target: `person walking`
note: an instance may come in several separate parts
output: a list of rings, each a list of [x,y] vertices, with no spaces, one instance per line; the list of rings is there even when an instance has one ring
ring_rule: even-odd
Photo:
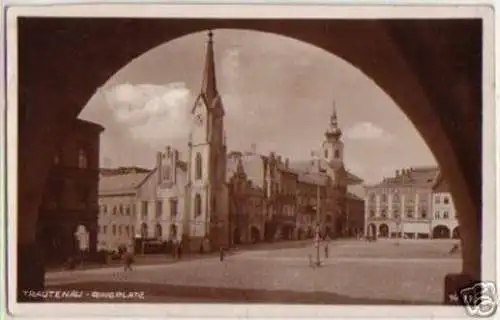
[[[132,252],[128,251],[125,251],[123,255],[124,265],[124,271],[132,271],[132,265],[134,261],[133,255]]]
[[[220,247],[219,251],[220,257],[220,258],[221,263],[224,259],[224,248],[222,247]]]
[[[328,258],[329,250],[328,246],[328,242],[325,242],[324,250],[325,256],[325,258]]]

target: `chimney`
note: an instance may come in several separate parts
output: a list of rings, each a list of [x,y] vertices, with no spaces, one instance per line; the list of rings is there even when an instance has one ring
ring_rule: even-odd
[[[279,156],[277,158],[278,163],[281,164],[282,162],[282,158],[283,157]]]
[[[172,147],[168,146],[166,148],[166,153],[167,157],[169,157],[171,153],[171,148]]]
[[[285,168],[288,169],[289,169],[289,158],[286,158],[285,161]]]

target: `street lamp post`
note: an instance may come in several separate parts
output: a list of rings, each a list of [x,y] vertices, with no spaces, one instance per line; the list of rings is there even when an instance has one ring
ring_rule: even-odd
[[[317,223],[316,230],[316,236],[315,240],[316,250],[316,266],[320,266],[321,265],[320,256],[320,209],[320,185],[318,182],[317,187],[317,195],[316,216]]]

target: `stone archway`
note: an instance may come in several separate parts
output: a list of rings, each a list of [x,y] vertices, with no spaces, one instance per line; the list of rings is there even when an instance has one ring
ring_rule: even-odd
[[[393,98],[411,120],[431,148],[449,183],[459,216],[463,253],[463,272],[480,279],[481,233],[481,111],[482,100],[481,71],[482,21],[478,19],[461,19],[430,22],[426,20],[393,21],[369,20],[244,20],[192,20],[187,23],[181,19],[138,19],[131,23],[126,19],[100,19],[99,23],[88,23],[87,19],[23,18],[18,21],[19,65],[19,87],[24,89],[19,93],[19,197],[19,221],[25,221],[18,228],[20,289],[43,287],[42,271],[35,272],[37,278],[31,281],[32,268],[22,266],[40,266],[32,252],[38,250],[35,238],[36,223],[42,192],[58,142],[94,92],[125,64],[155,46],[187,34],[211,28],[235,28],[269,32],[294,38],[319,47],[348,61],[372,79]],[[114,59],[99,59],[101,52],[107,52]],[[68,52],[68,48],[78,53],[79,63]],[[51,35],[51,41],[36,41],[45,35]],[[83,67],[82,61],[94,61]],[[444,83],[450,90],[441,90]]]
[[[380,224],[379,229],[379,237],[382,238],[388,238],[389,236],[389,228],[387,224],[383,223],[384,224]]]
[[[439,225],[434,227],[432,232],[434,240],[435,239],[449,239],[450,237],[450,230],[447,226],[441,225]]]
[[[452,238],[455,239],[459,239],[460,237],[460,227],[458,226],[454,228],[452,234]]]

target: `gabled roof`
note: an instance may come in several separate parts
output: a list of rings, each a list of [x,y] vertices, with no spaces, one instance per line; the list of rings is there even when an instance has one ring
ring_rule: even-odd
[[[153,171],[149,172],[131,173],[126,174],[106,175],[100,177],[98,191],[99,195],[111,194],[130,193],[134,193],[141,184]]]
[[[421,167],[416,167],[405,170],[403,170],[398,174],[392,177],[385,178],[379,183],[374,185],[366,186],[369,187],[391,187],[405,185],[420,186],[424,187],[426,186],[431,187],[435,185],[440,172],[439,168],[436,166],[423,166]]]

